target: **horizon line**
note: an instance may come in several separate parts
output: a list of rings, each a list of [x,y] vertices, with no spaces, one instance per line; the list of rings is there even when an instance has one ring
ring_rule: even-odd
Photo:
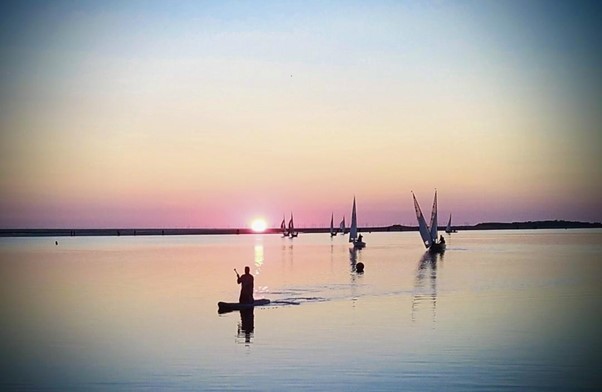
[[[104,236],[185,235],[256,234],[281,234],[281,227],[276,227],[267,228],[259,233],[249,227],[241,228],[204,228],[200,227],[194,228],[134,228],[104,227],[106,228],[0,228],[0,237],[52,236]],[[532,229],[567,229],[590,228],[602,228],[602,222],[591,222],[556,220],[544,220],[539,221],[491,222],[483,222],[472,225],[453,225],[452,228],[456,230],[500,230],[515,229],[519,230]],[[368,226],[358,227],[359,232],[394,232],[417,231],[419,226],[409,226],[398,224],[386,226]],[[301,233],[330,233],[330,227],[302,227],[295,230]],[[438,230],[444,231],[446,225],[438,225]]]

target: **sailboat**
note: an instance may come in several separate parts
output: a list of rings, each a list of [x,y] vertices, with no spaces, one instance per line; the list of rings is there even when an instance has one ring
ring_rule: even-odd
[[[288,233],[285,221],[285,217],[283,214],[283,219],[281,223],[280,227],[282,234],[283,237],[288,237]]]
[[[345,234],[346,228],[345,222],[345,218],[344,216],[341,222],[340,221],[339,229],[343,236]]]
[[[362,239],[361,233],[358,237],[357,221],[356,210],[356,202],[354,196],[353,203],[351,225],[349,233],[349,242],[353,243],[355,249],[359,249],[364,248],[366,244]]]
[[[445,249],[445,241],[442,236],[440,240],[438,238],[437,215],[437,191],[435,191],[434,199],[431,216],[430,223],[428,226],[426,222],[415,196],[412,192],[416,214],[419,226],[419,230],[423,243],[428,250],[432,252],[443,252]]]
[[[290,238],[293,238],[298,236],[298,232],[295,231],[294,226],[293,219],[293,215],[291,212],[291,218],[288,225],[288,234]]]
[[[445,231],[448,235],[449,234],[457,232],[457,231],[453,229],[451,224],[452,218],[451,212],[449,218]]]
[[[334,227],[334,216],[332,213],[331,217],[330,228],[330,236],[333,237],[337,235],[337,232]]]

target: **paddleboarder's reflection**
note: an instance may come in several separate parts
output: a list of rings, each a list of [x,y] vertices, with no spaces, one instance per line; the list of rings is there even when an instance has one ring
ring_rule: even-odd
[[[254,328],[254,309],[252,308],[250,309],[245,309],[240,311],[241,320],[238,326],[237,338],[243,341],[247,344],[251,343],[251,340],[253,336]]]

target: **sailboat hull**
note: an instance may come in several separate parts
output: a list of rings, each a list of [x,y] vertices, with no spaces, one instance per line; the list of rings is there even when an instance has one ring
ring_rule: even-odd
[[[366,245],[366,243],[362,241],[357,241],[353,242],[354,249],[361,249],[365,247]]]
[[[429,252],[434,253],[440,253],[444,252],[446,248],[446,244],[444,243],[433,243],[428,249]]]

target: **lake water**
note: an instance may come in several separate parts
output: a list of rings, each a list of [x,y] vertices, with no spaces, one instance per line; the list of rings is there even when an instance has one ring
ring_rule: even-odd
[[[417,232],[393,233],[365,233],[366,249],[351,253],[346,238],[319,234],[303,234],[292,240],[273,235],[215,236],[12,238],[0,238],[0,389],[5,390],[301,390],[537,391],[598,390],[602,387],[602,230],[542,230],[538,231],[468,231],[448,235],[448,248],[443,256],[427,257]],[[239,289],[233,267],[242,272],[247,264],[255,276],[256,298],[270,298],[275,304],[246,313],[217,314],[217,301],[237,301]],[[355,274],[353,264],[362,261],[366,266],[364,275]]]

